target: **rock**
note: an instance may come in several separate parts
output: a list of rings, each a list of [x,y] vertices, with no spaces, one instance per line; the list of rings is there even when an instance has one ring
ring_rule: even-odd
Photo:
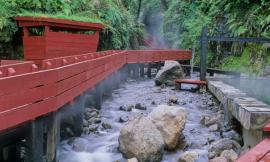
[[[90,133],[90,129],[88,127],[84,127],[83,130],[84,135],[85,134],[89,134]]]
[[[207,102],[207,105],[211,107],[215,105],[213,101],[211,101],[211,100]]]
[[[120,123],[123,123],[128,121],[129,119],[129,117],[127,116],[121,116],[119,120]]]
[[[126,162],[138,162],[137,158],[133,158],[131,159],[127,159]]]
[[[169,99],[169,103],[177,104],[178,102],[178,98],[175,96],[171,96]]]
[[[101,123],[101,119],[98,117],[96,118],[91,118],[87,121],[91,124],[97,123],[95,124]]]
[[[232,149],[230,150],[224,150],[221,154],[221,155],[219,156],[224,157],[229,161],[233,162],[238,158],[238,154],[233,150]]]
[[[156,105],[156,102],[154,101],[151,102],[152,105]]]
[[[208,126],[218,123],[220,121],[220,117],[218,116],[211,116],[213,117],[208,116],[204,116],[200,119],[202,120],[200,121],[202,125]]]
[[[196,162],[199,157],[199,154],[195,151],[187,151],[183,153],[179,160],[179,162]]]
[[[102,127],[105,129],[112,129],[112,126],[108,123],[102,123]]]
[[[92,132],[97,131],[97,130],[99,126],[98,124],[90,124],[92,125],[88,125],[90,126],[88,127],[90,132]]]
[[[160,161],[162,158],[164,150],[164,143],[161,135],[159,131],[149,118],[145,117],[137,117],[132,120],[128,121],[121,129],[119,139],[118,138],[119,144],[119,150],[123,153],[124,157],[128,158],[132,158],[135,157],[141,162],[153,162]]]
[[[219,127],[218,124],[214,124],[210,126],[209,127],[209,131],[213,132],[218,131]]]
[[[236,132],[237,131],[231,130],[227,132],[222,132],[222,137],[225,138],[226,138],[237,141],[238,143],[242,143],[242,139],[241,135]]]
[[[213,159],[208,162],[228,162],[226,158],[222,157],[217,157]]]
[[[209,152],[213,154],[215,156],[219,156],[222,152],[224,150],[228,150],[232,149],[236,151],[236,150],[240,150],[241,148],[241,146],[235,141],[231,140],[227,138],[223,138],[225,139],[221,139],[212,143],[209,147]]]
[[[121,106],[118,108],[122,111],[128,111],[129,112],[133,110],[131,109],[135,106],[131,105],[133,106]]]
[[[147,109],[145,105],[143,105],[140,103],[136,103],[135,108],[136,109],[142,110],[146,110]]]
[[[184,77],[184,72],[180,64],[176,61],[165,61],[165,63],[163,67],[158,72],[155,78],[155,84],[158,86],[165,84],[169,86],[174,86],[174,81],[177,79],[183,79]]]
[[[184,108],[180,107],[163,105],[160,105],[152,111],[148,116],[153,122],[156,126],[159,131],[160,131],[164,141],[166,149],[174,149],[177,145],[178,141],[183,129],[184,129],[186,121],[186,112]]]
[[[208,155],[207,157],[208,152],[204,150],[190,150],[188,151],[187,151],[183,153],[178,161],[179,162],[199,162],[197,161],[204,162],[208,162]]]
[[[83,119],[83,127],[88,127],[89,124],[87,120]]]
[[[84,113],[85,119],[88,120],[92,118],[95,118],[99,116],[97,115],[99,115],[97,111],[94,111],[90,112],[88,111]]]

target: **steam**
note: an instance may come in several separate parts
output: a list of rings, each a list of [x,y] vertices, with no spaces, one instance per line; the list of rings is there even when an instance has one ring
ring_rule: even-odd
[[[151,49],[164,49],[168,47],[166,42],[162,33],[163,22],[163,18],[164,16],[162,12],[162,9],[145,9],[141,15],[139,19],[140,22],[146,25],[145,26],[145,27],[148,34],[147,42]]]
[[[254,97],[261,101],[267,103],[265,104],[270,104],[270,95],[269,97],[270,92],[270,88],[268,88],[269,83],[270,81],[270,77],[250,77],[248,78],[233,78],[223,79],[225,83],[229,84],[241,90],[249,95],[249,96]]]

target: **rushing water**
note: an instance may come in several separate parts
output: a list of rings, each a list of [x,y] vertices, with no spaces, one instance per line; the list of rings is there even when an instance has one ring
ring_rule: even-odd
[[[79,138],[70,139],[62,142],[59,152],[61,162],[113,162],[117,161],[122,162],[126,161],[118,150],[118,138],[122,123],[118,123],[121,116],[133,116],[139,114],[147,114],[158,105],[167,103],[170,96],[175,96],[179,99],[180,105],[183,105],[188,113],[187,123],[183,132],[187,146],[186,150],[199,149],[205,155],[198,161],[203,162],[209,161],[207,159],[208,139],[212,140],[219,139],[220,137],[218,132],[211,132],[205,127],[200,124],[200,118],[204,115],[210,115],[214,111],[208,109],[206,104],[212,95],[195,93],[184,91],[179,92],[168,88],[161,89],[160,87],[156,87],[153,80],[144,80],[146,81],[134,82],[128,82],[124,84],[118,89],[113,92],[112,96],[108,98],[103,102],[101,111],[100,112],[102,122],[106,122],[112,125],[113,129],[105,130],[100,130],[98,134],[83,135]],[[165,152],[162,162],[177,162],[183,150],[179,149],[173,152]],[[141,103],[147,106],[147,110],[141,110],[133,109],[132,112],[119,111],[119,107],[123,105],[129,105],[134,104]],[[155,104],[152,104],[154,100]]]

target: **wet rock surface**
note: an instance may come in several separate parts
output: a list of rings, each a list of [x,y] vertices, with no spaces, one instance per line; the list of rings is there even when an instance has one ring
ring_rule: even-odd
[[[184,72],[180,64],[176,61],[165,61],[165,63],[163,67],[158,72],[155,78],[155,81],[156,85],[160,85],[158,86],[165,84],[163,85],[173,86],[174,84],[174,80],[177,79],[183,79],[184,77]]]
[[[130,158],[135,157],[141,162],[153,162],[160,161],[162,158],[164,150],[164,143],[162,137],[162,136],[159,131],[153,123],[148,117],[141,116],[141,117],[131,120],[123,126],[120,132],[119,141],[119,148],[120,150],[126,158]]]
[[[178,162],[183,153],[187,151],[196,151],[200,155],[196,162],[204,162],[216,158],[227,161],[227,152],[223,150],[232,150],[238,154],[241,149],[240,141],[242,140],[240,135],[235,131],[233,131],[231,126],[228,126],[223,123],[223,113],[222,108],[209,93],[194,93],[186,91],[175,91],[167,87],[160,88],[155,86],[153,80],[148,80],[139,82],[129,82],[121,86],[120,89],[115,90],[112,95],[103,102],[101,111],[93,108],[86,108],[85,110],[83,123],[84,133],[77,142],[74,138],[62,141],[60,149],[60,162],[124,162],[127,160],[122,155],[118,148],[119,147],[118,140],[121,128],[131,120],[142,116],[146,116],[156,109],[160,105],[169,105],[170,97],[174,96],[178,99],[178,103],[173,105],[182,107],[183,106],[187,114],[185,126],[180,135],[178,142],[174,151],[169,151],[165,150],[161,162]],[[219,126],[218,131],[211,131],[209,127],[216,124]],[[148,109],[136,109],[135,105],[139,103]],[[121,105],[127,107],[132,104],[131,109],[120,108]],[[108,128],[112,129],[105,129],[104,126]],[[133,155],[128,158],[133,158]],[[220,157],[226,155],[226,157]]]
[[[165,148],[170,150],[175,149],[178,143],[179,137],[180,137],[185,126],[186,120],[186,116],[187,116],[185,108],[181,107],[162,105],[160,105],[154,109],[149,115],[149,117],[155,125],[156,127],[160,132],[165,143]]]

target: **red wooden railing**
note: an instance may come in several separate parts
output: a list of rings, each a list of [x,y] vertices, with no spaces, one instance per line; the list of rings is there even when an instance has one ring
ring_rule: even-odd
[[[39,67],[31,61],[30,62],[16,63],[0,67],[0,131],[11,128],[28,121],[33,120],[38,117],[57,110],[66,104],[70,102],[76,97],[86,90],[91,88],[111,74],[115,72],[127,63],[143,63],[156,62],[168,60],[191,60],[191,52],[186,50],[152,50],[138,51],[109,51],[89,53],[85,54],[51,59],[42,60]]]

